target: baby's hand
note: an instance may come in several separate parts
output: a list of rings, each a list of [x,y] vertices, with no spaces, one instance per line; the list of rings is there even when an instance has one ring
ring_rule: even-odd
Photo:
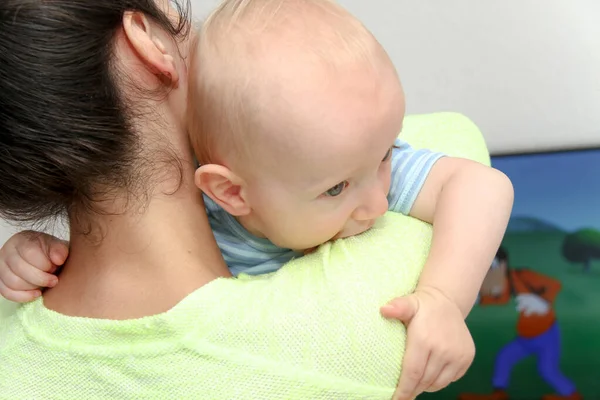
[[[53,274],[60,265],[64,264],[68,254],[68,248],[67,243],[49,235],[27,231],[16,234],[9,239],[0,250],[0,295],[11,301],[18,302],[27,302],[33,300],[41,295],[40,287],[54,287],[59,279]]]
[[[403,363],[403,368],[398,387],[394,395],[393,400],[411,400],[423,392],[432,392],[440,390],[463,376],[471,364],[475,354],[475,346],[462,314],[457,305],[436,288],[420,288],[413,294],[394,299],[380,310],[382,315],[387,318],[397,319],[405,323],[407,327],[407,345]]]

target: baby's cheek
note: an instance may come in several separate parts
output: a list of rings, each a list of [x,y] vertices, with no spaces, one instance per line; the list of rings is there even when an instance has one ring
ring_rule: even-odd
[[[304,248],[308,248],[318,246],[332,239],[336,235],[338,234],[342,227],[327,217],[310,220],[304,220],[301,228],[298,233],[301,231],[301,236],[297,239],[305,244]]]
[[[392,167],[388,166],[387,170],[383,177],[382,176],[383,185],[386,196],[389,195],[390,188],[391,184],[391,168]]]
[[[345,213],[334,220],[330,221],[328,227],[327,236],[330,238],[334,236],[338,237],[346,231],[350,229],[351,231],[354,227],[355,222],[352,217],[351,213]]]

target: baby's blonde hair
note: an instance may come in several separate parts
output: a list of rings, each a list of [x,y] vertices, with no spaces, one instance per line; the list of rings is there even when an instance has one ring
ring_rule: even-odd
[[[373,62],[374,53],[380,51],[380,45],[360,22],[332,0],[224,0],[210,15],[203,24],[193,49],[190,70],[189,111],[189,130],[196,156],[201,164],[233,162],[245,156],[257,156],[248,149],[259,140],[256,134],[262,131],[260,115],[269,107],[267,99],[260,95],[269,72],[260,70],[259,60],[266,54],[273,55],[268,45],[276,40],[283,40],[287,46],[293,46],[327,68],[337,69],[358,61]]]

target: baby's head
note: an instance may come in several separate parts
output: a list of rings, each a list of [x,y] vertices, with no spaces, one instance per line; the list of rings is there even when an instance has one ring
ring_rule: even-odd
[[[300,250],[314,247],[331,239],[351,236],[367,230],[387,209],[387,196],[391,179],[390,164],[391,147],[401,129],[404,112],[404,96],[395,70],[385,51],[363,25],[338,5],[327,0],[226,0],[206,21],[199,36],[190,71],[190,135],[201,166],[196,173],[196,184],[210,197],[242,223],[249,231],[282,247]]]

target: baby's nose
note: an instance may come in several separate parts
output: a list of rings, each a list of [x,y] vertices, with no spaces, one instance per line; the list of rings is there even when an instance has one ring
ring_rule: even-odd
[[[358,221],[373,220],[384,214],[388,209],[388,202],[386,194],[380,190],[376,190],[371,195],[366,198],[364,204],[357,208],[354,213],[353,218]]]

